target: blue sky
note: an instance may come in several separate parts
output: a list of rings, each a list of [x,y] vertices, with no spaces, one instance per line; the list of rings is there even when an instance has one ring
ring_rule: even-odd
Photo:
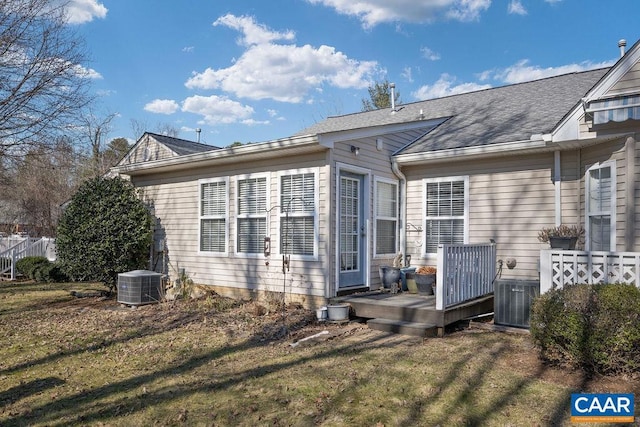
[[[94,91],[99,96],[98,114],[117,113],[108,140],[119,137],[133,138],[132,119],[150,131],[158,131],[164,123],[180,130],[180,138],[196,140],[195,128],[202,128],[201,141],[223,147],[234,142],[257,142],[287,137],[329,116],[359,112],[369,84],[385,79],[395,83],[403,103],[541,78],[553,75],[612,65],[619,57],[618,40],[626,39],[628,49],[639,37],[640,0],[409,0],[180,0],[71,0],[68,20],[86,40]]]

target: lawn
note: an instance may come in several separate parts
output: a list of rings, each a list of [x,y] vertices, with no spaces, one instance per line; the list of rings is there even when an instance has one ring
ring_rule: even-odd
[[[115,300],[95,297],[75,298],[69,291],[92,286],[73,284],[0,283],[0,425],[30,425],[39,426],[96,425],[121,426],[144,425],[344,426],[428,426],[485,425],[489,426],[568,425],[570,392],[577,391],[636,393],[640,397],[640,378],[585,378],[578,372],[541,365],[528,336],[464,327],[441,338],[418,339],[370,331],[363,323],[323,324],[316,322],[313,313],[294,306],[283,310],[273,302],[243,303],[211,295],[196,301],[184,301],[131,308],[121,307]],[[325,330],[320,340],[296,341]]]

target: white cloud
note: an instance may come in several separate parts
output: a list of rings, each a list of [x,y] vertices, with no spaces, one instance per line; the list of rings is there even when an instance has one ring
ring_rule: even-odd
[[[96,0],[71,0],[65,5],[67,21],[71,24],[80,24],[90,22],[95,18],[100,18],[102,19],[106,17],[108,10],[103,4]]]
[[[189,53],[193,52],[195,49],[195,47],[193,46],[187,46],[182,48],[182,52]]]
[[[78,65],[75,66],[77,74],[85,78],[96,80],[102,79],[103,77],[100,73],[95,70],[91,68],[88,68]]]
[[[523,15],[527,15],[527,11],[524,6],[521,2],[520,0],[513,0],[509,3],[508,8],[508,13],[511,14]]]
[[[434,61],[441,59],[441,58],[440,54],[427,47],[422,47],[420,50],[423,57],[429,60]]]
[[[357,17],[365,28],[371,28],[381,23],[396,22],[428,23],[440,19],[453,19],[461,21],[471,21],[478,20],[481,13],[489,8],[492,0],[365,0],[306,0],[310,3],[334,8],[339,13]]]
[[[420,100],[432,99],[469,92],[490,88],[492,85],[485,84],[483,85],[475,83],[464,83],[456,84],[456,78],[446,73],[441,75],[438,81],[432,85],[425,85],[421,87],[416,91],[411,94],[415,99]]]
[[[543,68],[539,66],[531,65],[527,59],[520,61],[513,65],[505,69],[492,72],[494,78],[508,84],[520,83],[554,76],[573,72],[577,72],[612,66],[616,61],[609,61],[598,63],[589,62],[589,61],[577,64],[569,64],[556,67],[551,67]]]
[[[144,110],[154,113],[163,114],[169,115],[175,113],[179,109],[179,105],[176,101],[172,100],[164,99],[156,99],[144,105]]]
[[[377,61],[360,61],[348,58],[345,54],[329,46],[313,47],[309,45],[299,46],[292,44],[275,44],[271,41],[278,39],[289,39],[288,33],[271,32],[254,22],[252,18],[238,18],[228,14],[224,18],[225,25],[234,24],[233,28],[243,31],[242,44],[252,43],[238,59],[228,68],[216,69],[208,68],[200,73],[194,72],[185,84],[190,89],[221,89],[240,97],[259,100],[268,98],[284,102],[303,103],[308,92],[326,83],[339,88],[366,88],[379,72]]]
[[[268,113],[270,117],[274,117],[278,115],[278,111],[273,109],[267,109],[267,113]]]
[[[253,17],[243,16],[238,17],[231,14],[228,14],[217,19],[213,24],[215,26],[222,25],[241,32],[244,35],[238,40],[241,45],[249,46],[270,43],[277,40],[284,40],[291,41],[296,37],[294,31],[279,32],[270,30],[266,26],[257,23]]]
[[[196,95],[183,100],[182,111],[197,114],[203,116],[203,122],[210,125],[236,123],[250,119],[254,112],[253,108],[242,104],[236,101],[231,100],[226,97],[213,95],[208,97]]]

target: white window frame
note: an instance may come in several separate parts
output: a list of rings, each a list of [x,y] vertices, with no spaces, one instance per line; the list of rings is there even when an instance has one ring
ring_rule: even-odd
[[[437,253],[430,253],[426,252],[427,248],[428,232],[427,221],[429,218],[442,220],[445,219],[454,219],[461,218],[458,216],[426,217],[427,207],[427,185],[431,183],[437,183],[459,181],[463,181],[464,187],[464,213],[462,217],[463,221],[463,244],[469,244],[469,202],[470,198],[469,191],[469,176],[452,176],[450,177],[429,178],[423,179],[422,197],[423,201],[422,206],[423,244],[422,257],[428,260],[437,261]]]
[[[595,164],[587,168],[585,174],[585,250],[591,251],[591,224],[590,217],[595,216],[610,215],[610,234],[609,247],[608,251],[616,251],[616,203],[617,173],[615,160],[609,160],[604,162]],[[603,169],[607,167],[611,169],[611,190],[610,211],[596,211],[591,209],[590,202],[590,173],[594,170]]]
[[[314,207],[313,218],[314,222],[313,251],[313,255],[289,254],[291,259],[298,260],[305,260],[314,261],[318,260],[319,227],[318,223],[319,219],[319,172],[320,168],[306,168],[302,169],[295,169],[279,171],[277,177],[277,204],[281,204],[282,191],[281,183],[282,177],[287,176],[314,173]],[[282,207],[278,207],[278,219],[276,229],[278,241],[279,254],[282,255],[283,249],[283,243],[280,238],[282,233],[281,224],[282,218],[286,217],[286,212],[283,211]],[[307,217],[312,215],[306,212],[290,212],[288,217]]]
[[[198,254],[204,254],[222,256],[228,256],[229,240],[229,177],[219,177],[217,178],[202,179],[198,180]],[[201,250],[202,238],[202,221],[207,219],[225,219],[225,246],[223,252],[207,251]],[[202,215],[202,188],[203,184],[213,183],[214,182],[225,182],[225,211],[224,215]]]
[[[374,225],[373,229],[374,237],[373,235],[374,257],[392,256],[398,253],[399,247],[399,211],[400,207],[399,202],[399,182],[395,180],[378,177],[374,177],[374,219],[373,221]],[[377,241],[377,233],[378,231],[377,226],[378,220],[395,221],[396,226],[395,229],[395,250],[391,253],[378,253],[377,250],[378,246]],[[395,217],[382,216],[378,214],[378,200],[379,196],[378,191],[378,187],[379,183],[389,184],[395,186],[395,193],[396,213]]]
[[[256,258],[264,258],[264,251],[259,251],[255,253],[241,252],[239,250],[239,238],[238,234],[240,229],[239,224],[241,219],[250,218],[264,218],[265,220],[266,233],[265,237],[269,236],[269,225],[270,196],[271,192],[270,181],[270,173],[256,173],[252,174],[237,175],[235,178],[235,187],[236,191],[235,204],[236,213],[235,218],[235,233],[234,237],[235,241],[235,254],[237,257]],[[239,206],[241,197],[240,192],[240,181],[251,179],[260,179],[265,177],[266,199],[266,207],[264,213],[242,214],[240,212],[240,206]]]

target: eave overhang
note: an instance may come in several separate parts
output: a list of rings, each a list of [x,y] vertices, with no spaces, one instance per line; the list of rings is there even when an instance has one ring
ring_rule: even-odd
[[[118,174],[133,176],[168,172],[203,167],[208,167],[232,163],[241,163],[301,154],[325,151],[327,149],[318,143],[318,138],[314,135],[301,136],[226,148],[164,159],[117,166],[113,167],[111,171]]]
[[[461,161],[503,157],[536,153],[571,150],[582,148],[618,139],[625,135],[609,135],[604,138],[597,138],[577,140],[569,140],[558,142],[552,142],[550,134],[535,134],[528,140],[469,147],[442,150],[393,156],[393,160],[400,166],[423,165]]]

